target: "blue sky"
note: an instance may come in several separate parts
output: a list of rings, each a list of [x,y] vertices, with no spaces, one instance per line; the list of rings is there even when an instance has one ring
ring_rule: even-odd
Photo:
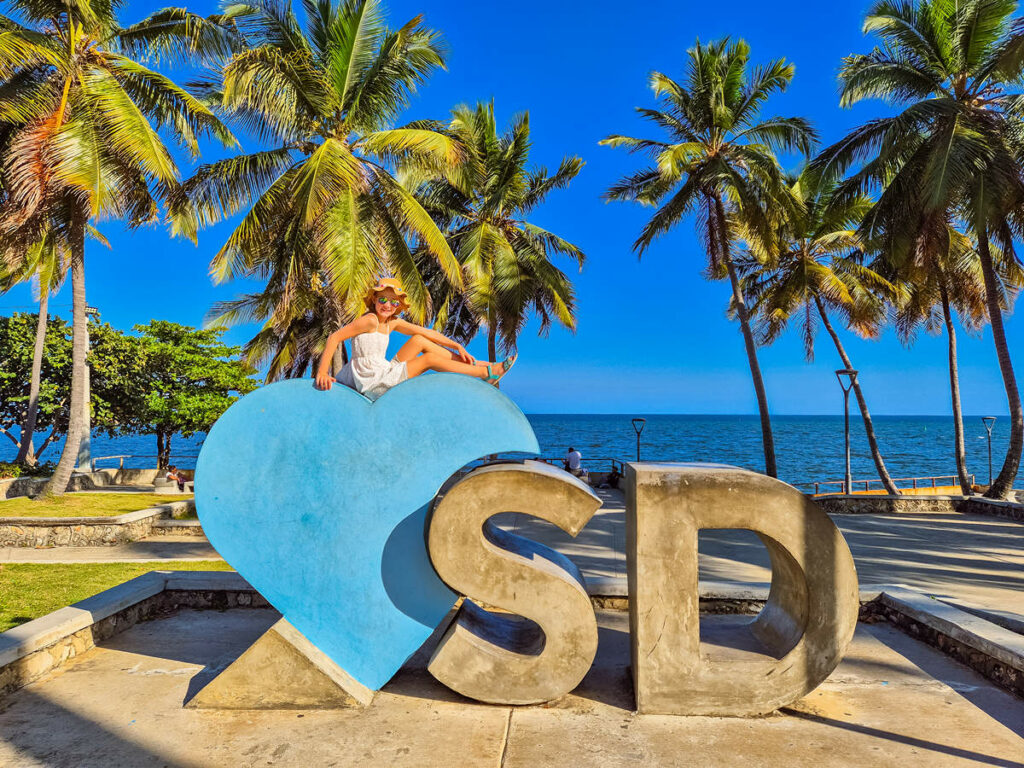
[[[447,72],[438,73],[416,97],[405,117],[446,117],[452,105],[494,98],[500,121],[523,109],[530,111],[534,162],[553,168],[566,153],[580,155],[587,164],[570,189],[553,193],[533,219],[581,246],[588,256],[583,273],[573,275],[578,289],[579,327],[575,335],[557,328],[541,339],[533,323],[520,338],[520,361],[502,388],[528,412],[754,413],[756,407],[738,326],[725,318],[728,284],[707,282],[700,276],[705,258],[690,221],[662,240],[638,262],[630,247],[651,209],[602,202],[600,195],[617,177],[636,168],[641,158],[597,145],[609,132],[656,136],[656,131],[634,115],[633,107],[654,105],[646,80],[651,69],[681,77],[686,49],[698,38],[743,37],[750,43],[755,62],[783,56],[797,65],[792,88],[769,105],[770,113],[809,116],[829,144],[865,118],[889,111],[882,103],[839,109],[835,78],[842,56],[872,47],[859,29],[868,2],[775,4],[738,0],[726,4],[649,1],[637,3],[522,1],[512,5],[451,0],[394,0],[388,4],[390,21],[396,26],[419,13],[444,34],[451,49]],[[87,295],[106,321],[124,329],[157,317],[198,326],[211,303],[253,288],[242,281],[214,287],[207,274],[209,260],[230,233],[231,222],[202,232],[198,246],[170,239],[162,227],[127,233],[117,221],[100,225],[113,248],[87,246]],[[908,350],[889,331],[881,341],[865,341],[843,334],[873,412],[880,414],[946,414],[949,410],[945,339],[923,336]],[[787,414],[837,413],[842,398],[832,371],[841,365],[826,336],[821,336],[816,363],[806,364],[795,332],[759,352],[773,412]],[[1005,398],[990,336],[961,337],[961,370],[965,413],[1004,414]],[[1024,374],[1024,319],[1010,317],[1006,329],[1020,375]],[[31,308],[31,291],[21,287],[0,298],[0,312]],[[165,3],[135,0],[123,14],[129,24]],[[251,326],[231,330],[227,340],[241,344],[255,332]],[[52,301],[57,313],[70,315],[69,289]],[[196,12],[213,13],[216,3],[204,0],[188,4]],[[484,356],[484,338],[470,344],[470,352]],[[215,159],[221,152],[211,146],[205,157]],[[246,150],[258,146],[242,137]]]

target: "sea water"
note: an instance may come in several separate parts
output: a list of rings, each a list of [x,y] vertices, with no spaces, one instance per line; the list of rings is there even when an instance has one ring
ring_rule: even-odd
[[[759,417],[751,416],[608,414],[544,415],[527,415],[538,437],[543,457],[562,457],[570,445],[581,452],[588,469],[602,471],[609,467],[611,459],[626,461],[636,460],[637,440],[632,418],[646,418],[640,441],[640,455],[643,460],[727,463],[761,472],[765,468]],[[844,470],[843,417],[775,415],[772,420],[779,477],[793,484],[842,479]],[[952,418],[940,416],[875,416],[874,422],[880,448],[890,474],[895,478],[955,475]],[[126,467],[155,466],[156,440],[152,435],[111,438],[98,434],[92,440],[92,457],[131,454],[123,461]],[[982,485],[988,481],[987,435],[979,416],[965,417],[965,435],[968,469]],[[855,413],[851,415],[851,458],[853,479],[877,479],[861,419]],[[186,438],[177,435],[172,442],[172,462],[183,468],[193,468],[204,436],[199,434]],[[998,473],[1006,448],[1010,420],[1001,416],[994,426],[992,444],[994,472]],[[16,453],[12,444],[0,446],[0,461],[10,461]],[[48,449],[42,460],[57,460],[60,443]],[[97,461],[99,467],[118,466],[119,458]]]

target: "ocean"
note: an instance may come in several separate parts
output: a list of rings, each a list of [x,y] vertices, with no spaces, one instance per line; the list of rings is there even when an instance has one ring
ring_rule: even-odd
[[[608,459],[635,460],[637,447],[632,417],[646,418],[639,451],[643,460],[727,463],[763,472],[763,458],[759,420],[756,416],[605,414],[551,415],[535,414],[529,416],[545,457],[561,457],[571,445],[583,454],[585,466],[593,470],[607,470]],[[794,484],[843,479],[843,416],[776,416],[772,417],[780,479]],[[882,453],[891,475],[896,478],[955,474],[952,418],[940,416],[874,416],[874,422]],[[129,454],[124,466],[139,467],[155,465],[156,439],[152,435],[111,438],[98,434],[93,437],[93,457]],[[980,416],[965,417],[965,434],[968,468],[980,484],[988,481],[987,441]],[[860,418],[851,414],[851,460],[854,480],[877,478]],[[172,462],[184,468],[193,468],[202,440],[202,434],[187,438],[176,436],[172,442]],[[994,472],[998,473],[1006,447],[1009,428],[1008,417],[1000,417],[994,426],[992,444]],[[16,455],[12,444],[0,445],[0,461],[9,461]],[[42,459],[57,460],[59,445],[50,447]],[[98,461],[98,466],[117,466],[118,460]]]

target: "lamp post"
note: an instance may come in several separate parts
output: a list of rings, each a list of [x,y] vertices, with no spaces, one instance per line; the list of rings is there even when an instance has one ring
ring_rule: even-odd
[[[993,416],[982,417],[982,420],[987,432],[988,450],[988,464],[989,486],[991,486],[993,480],[992,476],[993,472],[992,467],[992,430],[997,418]]]
[[[637,443],[637,449],[636,454],[638,463],[640,460],[640,436],[644,429],[647,420],[643,418],[632,418],[632,424],[636,433]]]
[[[99,310],[92,306],[85,306],[86,322],[85,342],[87,359],[86,360],[84,382],[84,401],[82,417],[83,421],[83,429],[77,456],[77,469],[84,472],[92,472],[91,455],[91,414],[90,403],[91,399],[90,372],[88,361],[88,354],[90,343],[88,325],[90,318],[95,318],[99,316]]]
[[[844,394],[844,422],[845,444],[845,461],[844,494],[849,495],[852,490],[849,413],[849,393],[857,379],[858,371],[851,369],[840,369],[835,372]]]

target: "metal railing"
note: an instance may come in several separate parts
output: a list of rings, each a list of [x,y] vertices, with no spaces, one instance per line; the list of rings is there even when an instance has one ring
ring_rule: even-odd
[[[141,459],[159,459],[159,456],[155,454],[150,455],[128,454],[120,454],[116,455],[93,457],[90,462],[90,467],[91,471],[95,471],[97,467],[97,462],[101,461],[118,459],[118,469],[124,469],[124,461],[126,458],[130,459],[134,458]],[[171,454],[171,457],[179,460],[184,459],[194,459],[198,457],[198,454]]]
[[[905,478],[893,478],[893,482],[899,490],[920,490],[926,488],[935,489],[939,487],[954,486],[959,487],[959,475],[944,475],[942,476],[932,476]],[[840,480],[793,483],[794,487],[814,487],[813,495],[822,495],[821,487],[839,486],[837,491],[827,490],[823,493],[843,493],[845,481]],[[872,484],[878,485],[875,490],[885,490],[881,480],[877,479],[865,480],[852,480],[850,491],[860,493],[873,491]],[[969,475],[971,486],[975,484],[975,475]],[[910,487],[898,488],[900,483],[909,483]],[[948,479],[949,483],[939,483]]]
[[[581,467],[589,472],[594,471],[617,471],[620,475],[624,473],[624,462],[618,459],[610,457],[581,458]],[[563,455],[558,457],[538,457],[533,459],[554,466],[563,467],[565,459]],[[591,467],[603,462],[607,463],[604,469],[596,469]]]

